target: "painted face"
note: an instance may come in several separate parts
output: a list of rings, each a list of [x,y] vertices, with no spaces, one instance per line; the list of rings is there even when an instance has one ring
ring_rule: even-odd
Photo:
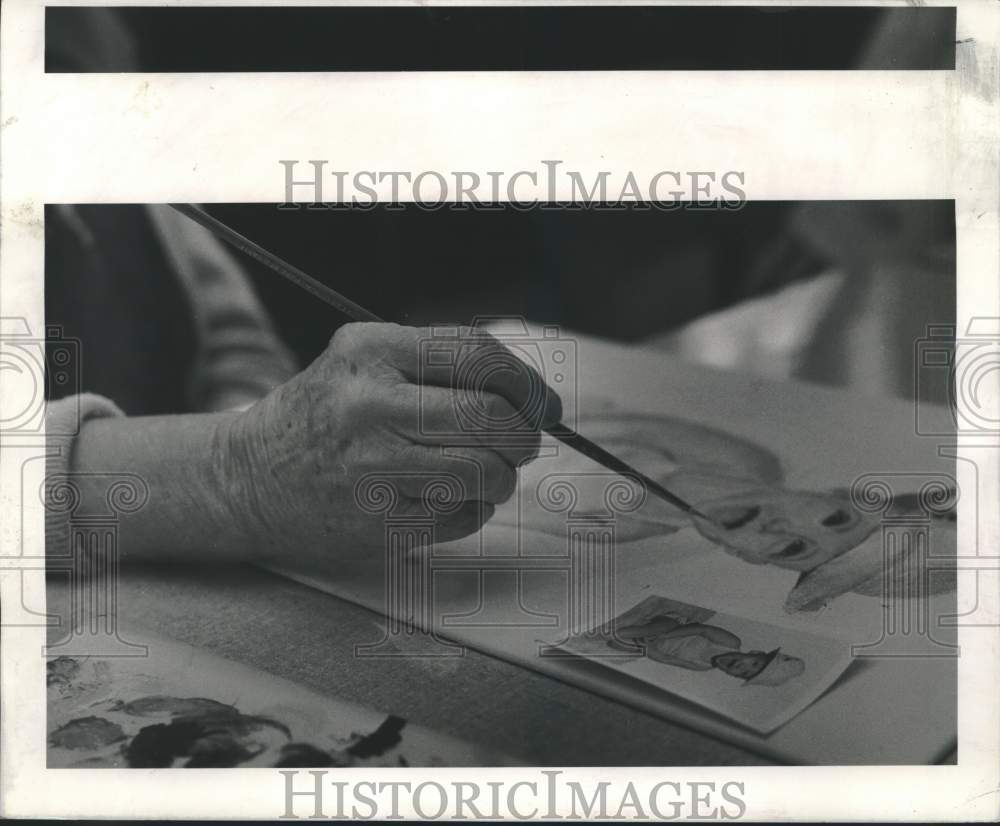
[[[762,671],[768,661],[767,653],[758,651],[742,652],[735,651],[717,655],[711,659],[714,666],[728,675],[742,679],[750,679]]]
[[[773,489],[750,492],[698,505],[710,520],[695,519],[698,530],[707,538],[720,544],[728,551],[753,564],[771,564],[793,570],[806,571],[849,550],[876,529],[878,523],[853,509],[847,498],[836,494],[821,494]]]

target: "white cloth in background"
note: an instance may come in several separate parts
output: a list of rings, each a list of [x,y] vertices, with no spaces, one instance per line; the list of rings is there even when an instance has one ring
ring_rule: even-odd
[[[795,374],[818,325],[844,281],[844,274],[835,270],[829,270],[811,279],[794,283],[774,293],[749,300],[715,313],[700,318],[671,333],[646,340],[643,345],[672,352],[685,360],[723,369],[731,369],[775,379],[789,379]]]

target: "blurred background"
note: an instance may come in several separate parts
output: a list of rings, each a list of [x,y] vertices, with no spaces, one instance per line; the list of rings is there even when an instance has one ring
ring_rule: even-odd
[[[810,381],[875,394],[912,398],[916,387],[914,349],[930,328],[954,328],[956,298],[954,201],[858,201],[852,202],[749,202],[740,209],[577,208],[423,209],[413,206],[324,210],[278,209],[276,204],[208,205],[207,210],[259,244],[386,319],[406,324],[469,323],[482,316],[515,316],[661,352],[673,358],[772,378]],[[164,392],[163,377],[177,372],[194,345],[182,320],[191,314],[164,264],[164,242],[150,230],[142,205],[104,205],[46,212],[46,309],[48,322],[62,324],[66,335],[81,339],[92,359],[89,377],[96,378],[94,361],[117,364],[116,353],[133,353],[130,388],[146,386],[145,395]],[[277,331],[302,366],[317,356],[346,317],[244,254],[226,247],[225,267],[248,277]],[[937,370],[920,381],[921,402],[947,402],[947,370]],[[178,216],[191,235],[177,242],[196,250],[205,240],[194,223]]]
[[[914,348],[930,327],[955,326],[955,226],[953,201],[858,201],[854,202],[750,202],[739,210],[574,209],[422,210],[418,208],[287,212],[272,205],[212,205],[208,210],[243,233],[387,319],[412,324],[467,322],[479,315],[521,315],[538,322],[558,323],[568,330],[654,348],[687,360],[782,379],[795,379],[849,387],[860,392],[911,397],[914,391]],[[313,358],[325,345],[339,314],[248,258],[246,266],[285,340],[304,361]],[[920,383],[924,401],[946,402],[946,381]]]

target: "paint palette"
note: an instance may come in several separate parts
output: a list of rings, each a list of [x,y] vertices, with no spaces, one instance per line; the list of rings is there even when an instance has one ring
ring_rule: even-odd
[[[511,765],[512,760],[408,723],[404,719],[324,697],[292,683],[172,641],[149,637],[142,640],[149,652],[147,657],[109,657],[51,656],[47,662],[49,768],[173,768]]]

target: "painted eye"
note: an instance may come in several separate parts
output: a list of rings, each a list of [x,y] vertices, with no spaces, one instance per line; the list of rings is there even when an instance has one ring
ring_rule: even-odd
[[[758,517],[762,509],[758,506],[753,506],[737,512],[731,511],[719,518],[720,524],[728,530],[733,530],[749,523]]]
[[[835,527],[842,526],[851,521],[851,517],[849,513],[842,509],[838,509],[821,521],[821,525],[828,527]]]
[[[803,540],[799,539],[791,542],[780,551],[775,554],[776,557],[785,558],[792,558],[802,553],[807,548],[806,544]]]

